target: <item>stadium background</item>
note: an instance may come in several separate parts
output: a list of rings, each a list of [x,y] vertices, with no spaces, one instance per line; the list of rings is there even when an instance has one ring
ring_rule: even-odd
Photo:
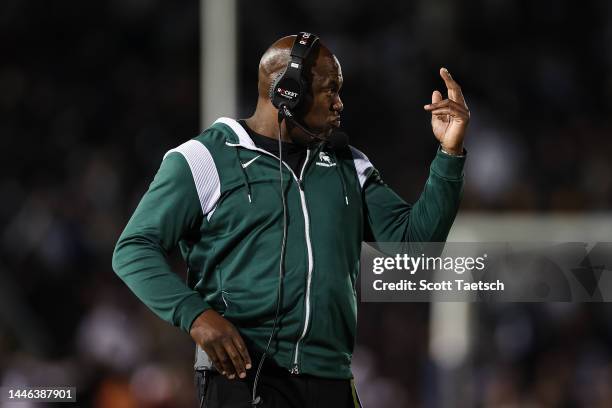
[[[114,242],[155,172],[164,152],[200,132],[200,6],[197,1],[115,0],[104,2],[5,0],[0,4],[0,100],[3,170],[0,176],[0,384],[76,384],[80,407],[186,407],[193,403],[192,344],[188,336],[160,321],[141,305],[111,271],[110,260]],[[343,124],[353,144],[368,154],[389,184],[410,202],[418,197],[436,147],[423,106],[434,89],[444,89],[436,69],[446,65],[463,88],[473,116],[466,145],[469,152],[464,199],[452,238],[493,239],[610,240],[612,185],[612,3],[602,0],[539,2],[504,0],[379,2],[313,0],[299,3],[237,1],[237,114],[249,115],[256,99],[256,75],[259,56],[276,38],[302,30],[315,31],[340,58],[345,76]],[[509,304],[472,307],[467,348],[454,367],[440,366],[431,349],[437,334],[432,321],[432,304],[361,304],[355,370],[360,392],[366,407],[411,406],[468,406],[605,407],[612,403],[612,308],[607,304]],[[222,47],[227,38],[214,38]]]

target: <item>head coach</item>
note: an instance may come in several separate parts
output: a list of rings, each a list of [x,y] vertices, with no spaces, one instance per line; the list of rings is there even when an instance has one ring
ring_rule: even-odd
[[[257,104],[254,114],[243,121],[221,117],[201,134],[166,153],[155,177],[117,242],[113,257],[113,269],[141,301],[163,319],[189,333],[197,345],[196,374],[201,407],[360,407],[352,378],[351,363],[357,321],[355,287],[359,269],[360,248],[364,238],[385,242],[445,240],[455,217],[461,197],[465,156],[463,141],[470,115],[460,88],[444,67],[439,72],[447,87],[448,100],[437,90],[425,110],[430,112],[433,132],[440,145],[421,196],[414,204],[408,204],[387,185],[364,153],[349,145],[339,129],[343,104],[339,95],[344,82],[340,62],[316,36],[305,32],[278,40],[262,56],[259,67]],[[187,282],[172,272],[165,257],[178,246],[188,267]]]

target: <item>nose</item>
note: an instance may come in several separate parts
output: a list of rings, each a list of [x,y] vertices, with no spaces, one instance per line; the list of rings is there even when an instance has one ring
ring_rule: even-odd
[[[343,103],[339,95],[337,95],[332,106],[332,110],[339,113],[343,111],[344,107]]]

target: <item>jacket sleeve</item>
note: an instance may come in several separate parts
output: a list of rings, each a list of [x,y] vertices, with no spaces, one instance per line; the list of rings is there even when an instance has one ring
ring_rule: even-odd
[[[380,242],[445,242],[459,207],[463,184],[463,171],[465,156],[451,156],[439,150],[431,164],[429,175],[424,188],[418,200],[412,205],[408,204],[383,182],[378,172],[363,153],[354,148],[353,155],[357,171],[362,187],[365,221],[375,241]]]
[[[144,195],[116,244],[112,261],[112,265],[115,272],[144,304],[162,319],[189,332],[192,323],[199,314],[210,307],[198,292],[188,287],[179,276],[172,271],[167,260],[167,254],[174,249],[187,231],[198,227],[203,213],[190,169],[184,157],[176,152],[166,156],[148,190]]]

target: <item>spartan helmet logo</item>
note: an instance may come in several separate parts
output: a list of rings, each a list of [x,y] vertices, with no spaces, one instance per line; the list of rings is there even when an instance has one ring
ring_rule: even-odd
[[[324,152],[320,152],[319,155],[319,161],[326,163],[330,165],[332,164],[330,157]]]

